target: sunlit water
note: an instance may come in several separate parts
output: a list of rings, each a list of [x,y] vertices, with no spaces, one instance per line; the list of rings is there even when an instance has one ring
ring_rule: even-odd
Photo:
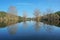
[[[0,28],[0,39],[2,40],[6,40],[4,39],[9,40],[26,40],[24,39],[29,40],[41,40],[39,39],[44,40],[59,40],[60,38],[60,28],[56,26],[52,25],[48,25],[41,22],[27,21],[28,22],[23,22],[11,25],[7,26],[4,28]]]

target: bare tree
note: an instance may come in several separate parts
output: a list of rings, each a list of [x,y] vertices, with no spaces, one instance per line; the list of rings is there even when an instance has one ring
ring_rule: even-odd
[[[48,14],[52,14],[53,12],[54,11],[50,8],[48,8],[46,13]]]
[[[8,9],[7,13],[9,14],[6,15],[7,21],[7,22],[14,23],[18,22],[17,10],[15,6],[10,6]]]
[[[8,13],[14,15],[18,16],[17,15],[17,10],[15,6],[10,6],[8,10]]]
[[[40,13],[39,9],[35,9],[34,13],[35,19],[36,21],[40,21]]]
[[[53,11],[50,7],[49,10],[48,8],[46,12],[49,23],[50,22],[52,17],[51,16],[53,12]]]
[[[27,12],[25,10],[23,13],[23,21],[25,22],[27,19]]]

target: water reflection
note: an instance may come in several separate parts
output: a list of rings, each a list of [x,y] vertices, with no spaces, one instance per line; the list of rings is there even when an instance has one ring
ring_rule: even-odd
[[[49,21],[44,21],[43,24],[44,22],[44,27],[47,32],[51,32],[55,29],[54,28],[53,26],[60,27],[60,25],[59,21],[54,21],[56,22],[52,21],[53,22]]]
[[[0,26],[1,28],[5,27],[9,27],[7,29],[10,35],[11,34],[15,34],[17,30],[17,26],[18,27],[16,22],[14,21],[3,22],[5,21],[1,22],[0,21]]]
[[[3,28],[7,26],[6,23],[2,22],[0,22],[0,28]]]
[[[15,24],[8,26],[8,30],[9,34],[16,34],[18,26]]]
[[[46,27],[45,25],[45,30],[48,32],[52,32],[53,30],[53,26],[49,25],[47,25]]]
[[[27,22],[25,21],[23,21],[23,27],[25,30],[28,26],[27,27]]]
[[[58,27],[60,27],[60,21],[54,21],[56,22],[51,21],[53,22],[47,21],[42,22],[49,25],[54,25]]]
[[[50,32],[51,32],[55,29],[53,27],[55,24],[56,27],[60,27],[60,23],[56,22],[50,22],[46,21],[42,22],[42,23],[43,23],[41,27],[41,23],[41,22],[35,21],[34,21],[33,25],[34,23],[34,27],[35,31],[40,31],[42,28],[43,27],[45,31]],[[8,26],[8,30],[9,34],[16,34],[17,28],[18,27],[16,23],[10,22],[6,23],[2,22],[1,24],[0,22],[0,26],[1,28],[4,27]],[[28,22],[30,26],[31,25],[29,20],[29,22],[26,21],[23,21],[23,25],[22,25],[24,29],[27,29],[28,25]],[[33,22],[32,20],[31,23]]]
[[[36,31],[39,31],[40,29],[40,22],[38,22],[36,21],[34,25]]]

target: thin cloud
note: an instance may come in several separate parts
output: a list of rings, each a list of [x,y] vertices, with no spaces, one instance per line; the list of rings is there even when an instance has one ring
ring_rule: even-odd
[[[35,4],[32,3],[16,3],[16,5],[28,6],[30,5],[31,6]]]

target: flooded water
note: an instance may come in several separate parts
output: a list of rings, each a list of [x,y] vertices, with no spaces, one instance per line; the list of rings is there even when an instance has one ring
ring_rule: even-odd
[[[4,39],[9,40],[41,40],[39,39],[44,40],[60,40],[60,27],[52,25],[47,24],[42,22],[28,21],[26,22],[21,22],[16,24],[5,26],[7,27],[1,27],[0,30],[0,40],[6,40]]]

